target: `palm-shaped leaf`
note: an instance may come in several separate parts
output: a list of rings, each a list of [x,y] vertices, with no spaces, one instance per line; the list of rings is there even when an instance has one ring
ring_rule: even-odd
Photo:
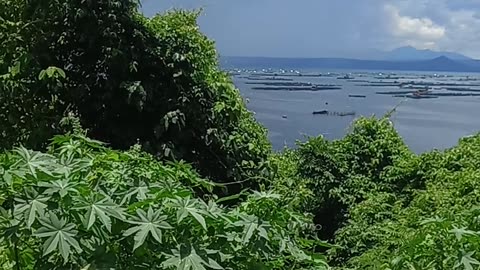
[[[42,153],[28,150],[22,146],[14,150],[14,151],[20,158],[18,165],[25,168],[29,174],[30,174],[35,178],[37,178],[37,172],[40,171],[50,176],[53,176],[52,172],[54,171],[57,166],[53,157],[47,154]]]
[[[201,257],[193,247],[183,245],[178,249],[172,250],[172,254],[167,254],[168,259],[162,263],[162,266],[166,268],[176,267],[177,270],[206,270],[205,265],[211,269],[225,269],[221,266],[214,260],[205,256]]]
[[[162,243],[162,229],[170,229],[174,228],[166,222],[167,216],[163,215],[160,210],[154,211],[150,206],[147,212],[141,209],[137,209],[137,216],[132,220],[128,223],[138,225],[125,231],[124,236],[129,236],[135,234],[134,240],[135,240],[134,250],[141,246],[145,241],[148,234],[151,234],[157,242]]]
[[[137,200],[140,201],[144,200],[147,198],[147,194],[149,191],[150,190],[148,186],[144,185],[146,184],[142,182],[137,186],[133,188],[132,188],[121,195],[125,194],[120,204],[124,205],[123,204],[130,201],[131,197],[135,195]]]
[[[81,251],[78,241],[74,238],[77,234],[77,231],[75,229],[75,225],[71,223],[67,223],[65,219],[60,219],[54,214],[50,214],[48,219],[43,219],[39,222],[44,226],[36,231],[35,236],[42,238],[48,238],[45,242],[43,246],[43,254],[47,255],[56,250],[61,254],[65,261],[67,261],[69,256],[71,253],[71,247],[74,247],[79,254]]]
[[[78,202],[74,209],[79,210],[86,209],[85,220],[87,229],[90,229],[98,218],[107,229],[111,233],[111,217],[114,217],[120,220],[124,220],[125,219],[123,211],[119,206],[112,202],[109,197],[102,198],[101,196],[92,196],[89,198],[78,198]]]
[[[189,215],[196,219],[199,224],[206,230],[207,230],[207,226],[204,218],[201,214],[206,214],[206,211],[203,210],[198,207],[195,201],[188,198],[178,198],[174,200],[173,199],[174,206],[178,209],[177,212],[177,222],[179,223],[185,218]]]
[[[457,267],[464,265],[463,266],[465,270],[472,270],[477,269],[479,268],[474,266],[476,265],[480,265],[480,262],[474,258],[471,256],[473,256],[475,252],[470,252],[468,253],[463,255],[460,261],[456,266]]]
[[[26,198],[15,198],[15,200],[18,204],[15,205],[15,209],[14,211],[16,216],[20,215],[24,215],[26,223],[28,228],[30,228],[38,216],[44,216],[44,211],[47,206],[47,201],[51,198],[49,197],[41,196],[33,189],[26,192]]]
[[[79,184],[71,182],[70,183],[69,179],[65,179],[61,180],[56,180],[52,182],[41,182],[38,184],[40,187],[44,187],[48,189],[45,192],[45,194],[50,195],[57,193],[63,198],[64,197],[69,193],[79,193],[77,192],[79,191],[74,188]]]
[[[243,227],[243,231],[242,242],[243,243],[245,244],[249,242],[252,237],[252,236],[257,235],[268,240],[268,235],[267,231],[270,227],[268,223],[262,222],[256,217],[253,216],[243,215],[241,217],[242,220],[238,221],[233,224],[235,226]]]

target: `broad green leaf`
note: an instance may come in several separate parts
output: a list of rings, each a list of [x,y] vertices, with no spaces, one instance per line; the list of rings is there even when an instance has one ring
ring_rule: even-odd
[[[45,70],[41,70],[38,77],[39,80],[43,80],[45,78],[46,72]]]
[[[47,189],[44,194],[51,195],[58,193],[62,198],[64,197],[69,193],[79,193],[77,192],[79,191],[74,188],[79,184],[71,182],[67,179],[62,179],[64,180],[56,180],[52,182],[41,182],[37,184],[41,187],[47,188]]]
[[[71,253],[71,247],[75,248],[78,253],[82,251],[75,237],[77,235],[77,231],[75,229],[75,225],[71,223],[67,223],[65,219],[60,219],[54,214],[50,214],[48,218],[40,220],[40,222],[43,226],[36,231],[34,235],[41,238],[47,238],[44,243],[43,248],[43,255],[45,256],[56,250],[61,254],[65,261],[68,261],[68,258]]]
[[[132,196],[136,195],[136,199],[139,201],[141,201],[147,199],[147,194],[149,191],[149,187],[147,186],[143,183],[142,183],[137,187],[133,188],[127,191],[122,200],[120,204],[124,204],[130,200]]]
[[[63,69],[57,68],[56,69],[57,72],[61,78],[66,78],[66,75]]]
[[[55,160],[52,156],[38,152],[30,151],[22,146],[14,150],[18,155],[21,159],[20,160],[19,166],[23,166],[27,171],[29,173],[35,178],[37,178],[37,171],[40,171],[48,175],[53,177],[53,172],[57,167]]]
[[[7,185],[11,185],[12,183],[12,175],[7,171],[5,171],[3,175],[3,179]]]
[[[476,235],[479,233],[469,230],[467,230],[466,227],[460,228],[458,228],[454,226],[454,229],[453,229],[448,232],[455,234],[456,238],[460,241],[461,240],[463,236],[468,235]]]
[[[178,249],[172,250],[172,254],[165,254],[168,259],[161,264],[165,268],[170,268],[175,267],[179,270],[206,270],[205,266],[214,269],[225,269],[217,263],[217,262],[210,258],[206,258],[208,262],[204,260],[201,256],[198,255],[196,250],[192,247],[187,247],[183,245]]]
[[[114,217],[120,220],[124,220],[125,219],[123,211],[119,206],[112,202],[110,198],[107,197],[102,199],[100,196],[93,196],[85,199],[83,198],[78,198],[78,202],[74,209],[79,210],[87,210],[85,215],[85,219],[87,230],[91,228],[95,222],[98,217],[102,223],[107,229],[111,233],[111,217]]]
[[[216,261],[210,258],[208,260],[208,266],[213,269],[217,269],[219,270],[224,269],[223,267],[219,265]]]
[[[30,228],[36,219],[38,217],[42,217],[47,206],[46,202],[47,203],[50,197],[41,196],[34,190],[32,195],[27,193],[28,197],[23,199],[15,198],[15,201],[19,203],[15,205],[15,215],[19,215],[23,214],[24,215],[27,227]]]
[[[243,227],[242,244],[247,244],[250,240],[259,227],[259,222],[258,218],[250,216],[241,216],[242,220],[235,222],[234,225],[235,226]]]
[[[207,231],[207,227],[206,222],[204,218],[201,214],[201,213],[205,214],[207,213],[203,210],[198,208],[196,204],[195,205],[195,201],[188,198],[178,198],[172,201],[175,208],[177,208],[177,223],[180,224],[184,218],[185,218],[189,215],[190,215]]]
[[[474,270],[474,265],[480,265],[480,262],[474,258],[472,258],[472,256],[474,253],[475,252],[470,252],[468,253],[463,255],[459,264],[456,265],[456,267],[463,265],[465,270]],[[475,268],[478,269],[478,268],[479,267]]]
[[[160,210],[154,211],[150,206],[146,213],[143,209],[137,209],[137,216],[132,220],[128,220],[129,223],[137,225],[131,228],[124,232],[124,236],[129,236],[135,234],[134,241],[135,239],[134,250],[135,250],[143,244],[149,234],[159,243],[162,243],[162,230],[170,229],[174,228],[166,222],[167,216],[163,215]]]

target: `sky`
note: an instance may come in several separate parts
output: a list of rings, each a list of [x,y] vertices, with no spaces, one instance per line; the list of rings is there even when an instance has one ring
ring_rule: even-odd
[[[308,57],[344,57],[367,58],[377,50],[389,50],[404,46],[411,46],[421,49],[458,52],[468,56],[480,59],[480,0],[142,0],[142,10],[149,17],[173,8],[193,9],[202,8],[203,12],[199,20],[200,29],[209,37],[215,40],[219,54],[227,56]]]

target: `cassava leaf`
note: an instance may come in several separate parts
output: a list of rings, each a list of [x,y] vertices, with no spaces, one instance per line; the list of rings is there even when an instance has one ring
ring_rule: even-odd
[[[75,248],[78,254],[82,251],[78,242],[75,238],[77,234],[77,230],[75,230],[75,225],[71,223],[67,223],[66,219],[60,219],[54,214],[49,214],[48,218],[45,218],[39,221],[43,227],[39,228],[34,235],[40,238],[47,238],[44,243],[43,248],[43,252],[44,256],[45,256],[56,250],[61,254],[65,261],[68,261],[69,254],[72,254],[71,247]]]
[[[154,211],[150,206],[146,212],[141,209],[137,209],[137,215],[134,219],[127,221],[130,223],[136,225],[136,226],[130,228],[124,232],[124,236],[129,236],[135,234],[134,241],[135,239],[134,250],[142,246],[149,234],[159,243],[162,243],[162,230],[172,229],[173,227],[166,222],[167,216],[163,215],[160,210]]]
[[[184,218],[185,218],[189,215],[190,215],[206,230],[207,230],[207,226],[206,222],[204,218],[201,214],[205,214],[207,213],[203,210],[198,208],[196,204],[195,205],[195,201],[188,198],[179,198],[172,200],[174,208],[177,208],[177,223],[180,224]]]
[[[79,210],[87,210],[85,214],[86,227],[88,231],[93,225],[98,218],[110,233],[111,231],[111,217],[114,217],[120,220],[124,220],[125,218],[123,211],[119,206],[112,202],[110,198],[107,197],[103,198],[100,196],[93,196],[85,199],[81,197],[77,200],[78,202],[74,209]]]
[[[37,218],[38,217],[44,217],[44,210],[46,209],[48,200],[50,199],[50,197],[46,197],[38,194],[34,189],[32,193],[27,193],[28,197],[22,199],[20,198],[15,198],[15,200],[18,204],[15,205],[15,215],[19,215],[23,214],[24,215],[27,227],[30,228]]]

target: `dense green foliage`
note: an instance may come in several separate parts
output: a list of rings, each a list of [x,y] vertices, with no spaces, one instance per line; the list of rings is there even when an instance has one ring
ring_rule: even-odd
[[[402,158],[409,158],[413,156],[394,129],[388,119],[377,120],[373,118],[360,119],[353,125],[350,133],[343,139],[330,142],[321,137],[311,139],[299,147],[299,172],[302,177],[310,180],[308,185],[314,194],[315,199],[310,205],[316,215],[316,221],[323,226],[322,234],[323,238],[329,239],[345,220],[348,210],[353,206],[362,201],[374,190],[392,192],[402,190],[407,183],[400,182],[390,177],[383,177],[387,169],[394,164],[395,160]]]
[[[330,264],[340,269],[480,269],[480,200],[480,135],[463,139],[458,146],[444,152],[435,151],[418,156],[410,152],[387,119],[362,118],[355,122],[350,133],[343,139],[330,142],[320,137],[311,139],[301,145],[289,162],[293,166],[298,165],[296,172],[311,191],[308,208],[303,208],[316,215],[315,222],[323,226],[320,236],[334,244],[329,253]]]
[[[233,269],[327,269],[326,259],[336,269],[480,269],[480,135],[465,138],[453,149],[416,155],[410,151],[387,118],[360,118],[353,123],[351,131],[342,140],[328,141],[321,137],[311,138],[294,150],[272,153],[263,127],[256,122],[227,75],[219,70],[214,43],[201,34],[196,23],[198,12],[173,11],[149,19],[140,14],[136,0],[5,0],[0,3],[0,173],[0,269],[175,269],[184,270]]]
[[[320,257],[311,258],[310,252],[315,245],[313,236],[313,225],[308,217],[296,212],[291,201],[272,191],[251,193],[244,202],[234,208],[223,208],[214,198],[200,199],[195,197],[191,188],[200,185],[208,187],[211,183],[202,179],[185,163],[161,163],[135,147],[125,152],[114,151],[104,147],[101,143],[79,136],[56,136],[47,153],[31,151],[21,147],[0,156],[0,202],[4,206],[0,210],[0,244],[2,269],[226,269],[321,269],[326,265]]]
[[[359,204],[353,209],[350,221],[338,234],[337,239],[346,249],[353,248],[349,253],[355,255],[349,258],[348,266],[355,269],[478,269],[480,265],[480,207],[479,197],[480,193],[480,134],[462,140],[458,146],[444,152],[432,152],[405,162],[404,167],[416,172],[417,180],[424,183],[424,188],[415,189],[413,196],[401,196],[390,193],[379,193],[372,191],[369,199]],[[405,180],[410,181],[411,174],[405,173]]]
[[[139,142],[145,150],[160,158],[183,159],[193,164],[203,176],[222,182],[245,181],[246,185],[256,183],[247,179],[260,179],[270,148],[265,129],[255,122],[250,112],[246,110],[242,99],[227,75],[218,69],[217,56],[214,44],[199,32],[196,22],[198,13],[179,11],[171,12],[148,19],[139,14],[135,0],[98,0],[94,1],[60,0],[22,1],[8,0],[2,2],[0,10],[0,75],[0,148],[7,149],[20,143],[32,149],[43,149],[54,134],[63,133],[57,123],[70,112],[76,113],[92,138],[104,141],[118,149],[127,149],[133,144]],[[239,187],[229,186],[234,191]]]

